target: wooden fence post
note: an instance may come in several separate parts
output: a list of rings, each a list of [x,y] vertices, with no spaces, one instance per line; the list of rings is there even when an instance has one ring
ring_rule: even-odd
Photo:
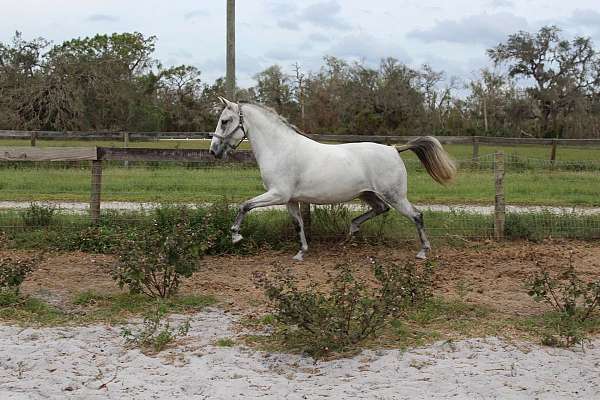
[[[37,137],[37,132],[33,131],[35,132],[31,132],[30,137],[30,145],[33,147],[37,146],[36,145]]]
[[[556,158],[557,142],[558,141],[554,140],[553,139],[552,144],[550,159],[550,162],[552,167],[554,166]]]
[[[496,151],[495,156],[494,168],[495,176],[495,201],[494,226],[495,236],[496,240],[503,240],[505,231],[505,207],[504,184],[505,169],[504,158],[504,153]]]
[[[102,161],[98,160],[92,160],[91,177],[91,188],[90,209],[91,221],[93,225],[98,225],[100,218],[101,188],[102,172]]]
[[[304,227],[305,236],[308,242],[310,240],[311,234],[311,215],[310,204],[308,203],[300,203],[300,209]]]
[[[129,147],[129,132],[123,132],[124,149]],[[124,167],[127,168],[128,168],[129,164],[129,162],[130,161],[126,160],[124,162]]]
[[[479,141],[477,137],[473,137],[473,141],[472,143],[473,147],[472,156],[472,160],[473,164],[477,164],[479,161]]]

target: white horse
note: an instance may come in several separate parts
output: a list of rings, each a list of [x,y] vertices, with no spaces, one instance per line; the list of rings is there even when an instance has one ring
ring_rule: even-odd
[[[424,260],[431,247],[424,230],[423,215],[407,199],[407,172],[399,153],[408,150],[415,152],[432,178],[442,184],[452,180],[456,172],[455,166],[437,139],[429,136],[418,138],[399,148],[374,143],[322,144],[306,137],[273,110],[254,103],[236,103],[220,98],[225,107],[220,116],[210,147],[210,153],[219,158],[223,158],[246,138],[250,143],[259,167],[266,192],[241,204],[238,215],[231,229],[233,243],[243,240],[239,230],[246,213],[255,208],[277,205],[285,205],[293,219],[300,237],[301,247],[294,259],[301,260],[308,249],[299,204],[301,202],[316,204],[335,204],[359,198],[370,206],[371,210],[353,219],[350,228],[350,236],[358,231],[361,224],[378,215],[386,212],[392,207],[415,223],[422,246],[416,257]]]

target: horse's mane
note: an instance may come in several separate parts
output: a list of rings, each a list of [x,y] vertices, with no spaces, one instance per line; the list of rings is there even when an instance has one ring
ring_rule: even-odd
[[[306,137],[308,136],[295,125],[289,122],[286,118],[282,116],[273,108],[257,102],[251,101],[240,101],[240,104],[248,104],[253,105],[267,112],[278,119],[278,120],[298,134]]]

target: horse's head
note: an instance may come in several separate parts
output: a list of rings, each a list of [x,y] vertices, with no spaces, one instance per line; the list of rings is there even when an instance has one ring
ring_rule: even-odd
[[[215,131],[212,135],[212,139],[209,152],[218,158],[223,158],[231,151],[237,148],[246,136],[246,132],[244,126],[243,116],[240,105],[219,96],[219,99],[225,107],[221,113]]]

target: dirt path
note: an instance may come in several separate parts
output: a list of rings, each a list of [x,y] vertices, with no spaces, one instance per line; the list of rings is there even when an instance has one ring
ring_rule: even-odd
[[[510,213],[532,213],[547,212],[555,214],[567,214],[574,213],[580,215],[593,215],[600,214],[600,207],[570,207],[548,206],[539,205],[533,206],[514,206],[508,205],[506,210]],[[442,212],[462,212],[478,214],[490,215],[494,213],[494,206],[458,204],[454,205],[426,204],[415,204],[419,209],[424,210]],[[129,202],[110,201],[106,202],[102,202],[102,209],[107,210],[134,211],[151,210],[161,205],[157,203],[145,202]],[[43,201],[45,202],[33,202],[39,204],[48,205],[63,211],[75,213],[85,213],[89,212],[89,203],[76,202]],[[12,201],[0,201],[0,209],[24,209],[29,207],[32,202]],[[353,211],[360,211],[365,209],[365,206],[361,204],[346,204],[346,207]],[[285,210],[285,206],[273,206],[259,209],[255,211],[278,209]],[[194,204],[181,204],[191,207],[197,206]]]
[[[491,241],[473,242],[461,247],[446,246],[435,248],[431,257],[435,264],[435,276],[436,294],[447,297],[462,296],[464,301],[488,306],[502,312],[520,315],[539,311],[542,305],[531,300],[523,289],[523,280],[542,265],[551,271],[560,271],[568,265],[569,253],[573,254],[574,264],[583,277],[600,277],[600,246],[595,242],[556,240],[538,244],[520,241],[501,244]],[[250,256],[214,256],[202,258],[200,271],[190,279],[184,281],[182,292],[213,294],[231,309],[241,312],[260,312],[264,302],[262,292],[254,286],[252,277],[255,272],[273,274],[278,267],[291,268],[301,280],[315,280],[323,283],[341,262],[354,266],[357,270],[367,272],[370,258],[385,262],[399,262],[414,261],[414,245],[404,244],[396,248],[388,246],[359,245],[314,245],[303,263],[291,261],[292,251],[279,251],[265,250]],[[45,263],[22,285],[25,293],[68,302],[79,292],[92,289],[101,292],[118,291],[107,270],[114,260],[111,256],[76,253],[52,253]]]

